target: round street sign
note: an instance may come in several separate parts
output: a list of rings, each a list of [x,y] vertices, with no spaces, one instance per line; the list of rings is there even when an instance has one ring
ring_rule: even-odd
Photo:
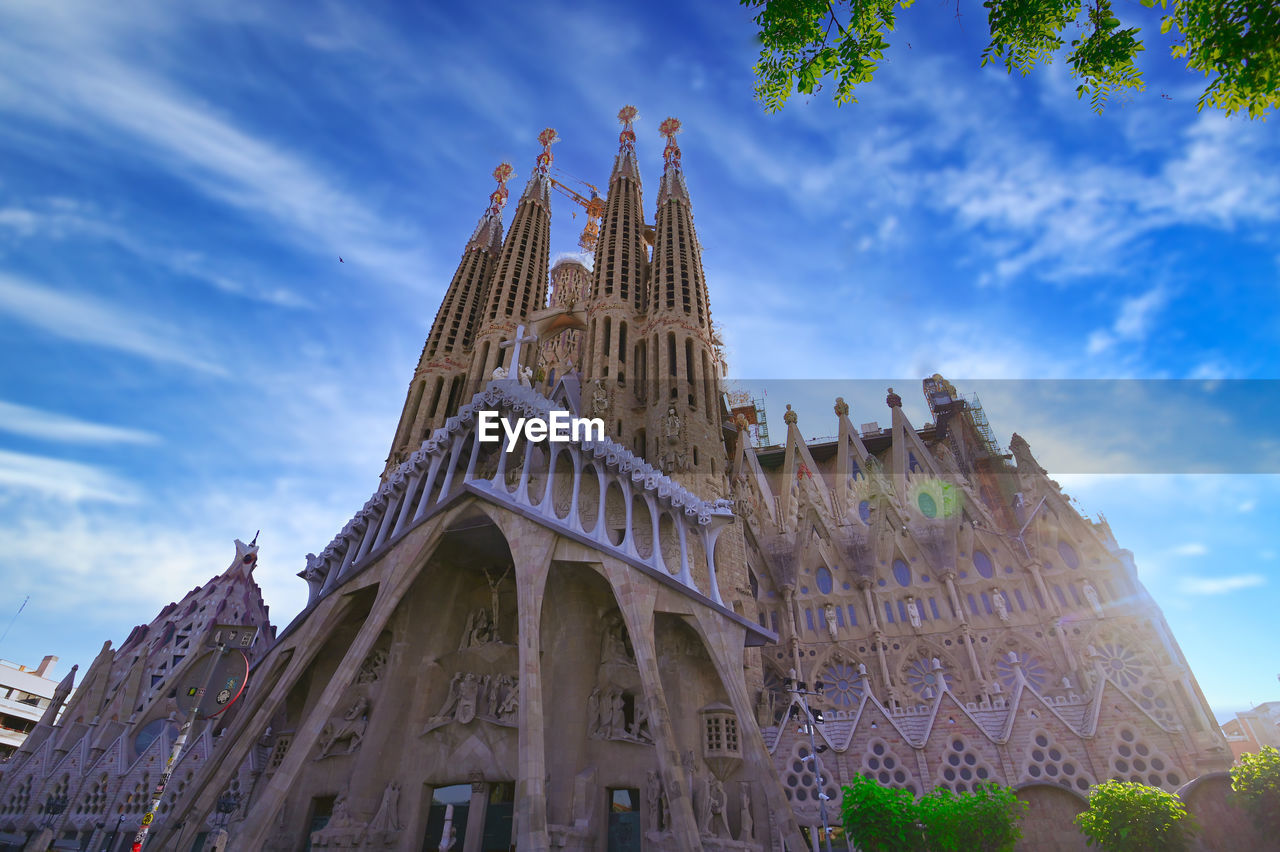
[[[188,667],[183,685],[178,691],[177,700],[179,708],[185,715],[196,714],[196,718],[211,718],[224,711],[239,698],[244,689],[249,667],[248,659],[243,652],[237,649],[228,649],[220,658],[217,651],[211,651],[202,656]],[[201,696],[201,689],[207,685],[202,680],[209,677],[206,690]],[[210,677],[210,665],[214,668]]]

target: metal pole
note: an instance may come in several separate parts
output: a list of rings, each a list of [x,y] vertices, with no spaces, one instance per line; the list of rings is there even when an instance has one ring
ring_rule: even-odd
[[[121,827],[127,816],[126,814],[120,814],[108,840],[104,847],[103,852],[115,852],[115,844]]]
[[[175,741],[164,770],[157,784],[148,810],[141,820],[141,824],[132,844],[132,852],[141,852],[173,769],[186,743],[189,733],[199,714],[200,701],[210,687],[218,662],[228,650],[219,633],[217,641],[217,653],[211,661],[208,672],[201,687],[195,697],[192,712],[185,721]]]
[[[800,696],[805,711],[809,736],[811,744],[811,757],[814,764],[813,768],[818,787],[819,805],[824,837],[825,852],[832,852],[829,826],[826,808],[826,796],[824,786],[824,780],[819,765],[818,755],[814,733],[814,720],[807,701],[807,693],[801,692]]]

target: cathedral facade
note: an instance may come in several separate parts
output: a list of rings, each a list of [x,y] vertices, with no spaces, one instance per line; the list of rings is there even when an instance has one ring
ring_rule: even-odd
[[[506,230],[502,221],[511,166],[497,169],[498,186],[465,248],[415,369],[378,491],[300,574],[310,587],[308,606],[257,661],[241,711],[175,805],[188,819],[159,828],[159,848],[190,850],[232,784],[270,755],[226,826],[234,849],[543,850],[800,850],[810,847],[823,820],[838,821],[839,784],[858,773],[920,794],[942,785],[961,792],[987,780],[1074,797],[1108,777],[1134,779],[1171,789],[1230,762],[1230,754],[1168,626],[1104,521],[1081,516],[1016,434],[1006,455],[996,444],[979,408],[938,375],[923,382],[933,422],[917,428],[906,419],[899,394],[888,391],[889,428],[855,428],[843,400],[834,400],[836,438],[807,442],[789,408],[783,441],[759,447],[745,412],[731,407],[673,118],[659,126],[666,143],[654,219],[647,223],[628,107],[605,198],[581,199],[593,219],[594,263],[549,262],[553,130],[539,136],[543,146]],[[551,443],[524,434],[486,443],[476,427],[482,413],[544,420],[557,410],[603,421],[606,435]]]
[[[128,850],[149,807],[184,718],[178,694],[204,678],[208,666],[200,663],[219,624],[243,625],[258,629],[257,641],[245,651],[250,662],[273,643],[275,631],[253,574],[259,549],[255,543],[236,542],[236,555],[226,570],[164,608],[149,624],[138,625],[117,649],[106,641],[78,685],[73,684],[78,665],[61,681],[43,715],[19,750],[0,765],[0,849]],[[224,713],[195,727],[179,761],[173,766],[166,794],[152,820],[156,828],[175,823],[173,804],[197,776],[239,708],[232,703]],[[266,759],[257,753],[226,786],[223,804],[249,798]],[[200,846],[227,817],[216,811],[196,832]]]

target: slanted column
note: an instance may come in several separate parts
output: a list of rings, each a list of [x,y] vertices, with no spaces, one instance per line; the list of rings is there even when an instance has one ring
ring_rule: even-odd
[[[605,567],[624,617],[635,655],[637,667],[647,707],[650,731],[654,739],[656,756],[664,790],[666,794],[671,836],[669,849],[681,852],[699,852],[703,849],[693,807],[693,792],[682,764],[658,667],[658,658],[653,631],[654,619],[654,598],[651,590],[633,587],[630,591],[619,591],[619,582],[631,569],[622,563],[606,558]]]
[[[556,538],[555,534],[533,523],[523,519],[509,530],[504,530],[511,545],[517,593],[518,643],[519,666],[518,749],[515,797],[515,847],[523,852],[546,852],[550,849],[547,825],[545,732],[541,663],[541,640],[542,600]]]

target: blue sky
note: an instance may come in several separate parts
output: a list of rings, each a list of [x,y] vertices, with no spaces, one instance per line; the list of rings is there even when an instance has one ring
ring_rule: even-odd
[[[258,578],[281,625],[304,603],[303,554],[320,550],[374,489],[420,348],[461,250],[492,189],[491,169],[509,158],[524,185],[544,126],[557,127],[556,165],[603,187],[616,148],[618,107],[634,102],[650,216],[661,162],[658,121],[676,115],[716,319],[724,327],[733,377],[768,389],[771,408],[794,401],[808,436],[834,432],[829,400],[845,386],[857,422],[887,419],[882,384],[900,382],[915,423],[925,420],[918,381],[935,370],[982,397],[1002,443],[1017,429],[1087,511],[1105,514],[1169,618],[1212,704],[1221,712],[1277,697],[1280,645],[1273,622],[1280,605],[1274,518],[1280,495],[1275,424],[1280,304],[1280,148],[1275,125],[1194,111],[1202,81],[1175,64],[1153,26],[1144,60],[1149,88],[1093,115],[1060,64],[1025,79],[978,66],[985,28],[976,4],[957,22],[950,7],[918,5],[903,13],[886,64],[856,105],[837,109],[822,94],[767,116],[752,100],[753,25],[737,4],[475,4],[469,9],[409,5],[11,2],[0,8],[0,439],[0,623],[31,595],[0,656],[33,665],[47,652],[86,666],[98,648],[228,565],[232,540],[263,530]],[[1002,379],[1196,380],[1110,395],[1097,383],[1019,385]],[[582,222],[566,201],[555,209],[553,251],[573,252]],[[1127,2],[1122,14],[1154,24],[1156,15]]]

